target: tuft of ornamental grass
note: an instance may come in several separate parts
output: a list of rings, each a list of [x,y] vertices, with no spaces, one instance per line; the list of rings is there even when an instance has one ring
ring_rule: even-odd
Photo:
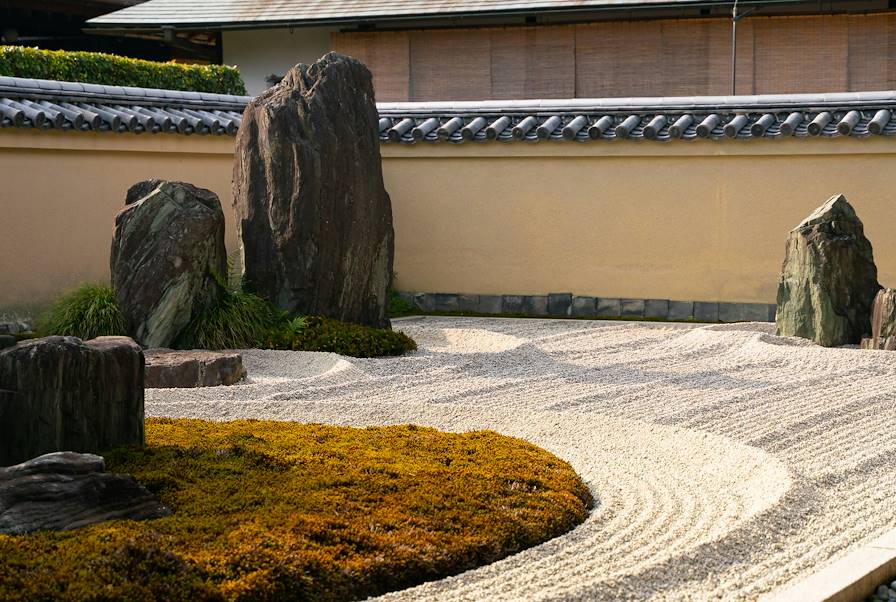
[[[75,336],[85,341],[101,336],[127,336],[126,322],[118,308],[113,289],[108,285],[83,284],[60,297],[37,321],[36,332],[42,336]]]
[[[270,332],[286,329],[291,323],[287,315],[263,298],[245,291],[221,286],[221,293],[219,302],[193,319],[180,335],[175,346],[182,349],[241,349],[257,347],[259,342],[268,338]]]
[[[220,423],[197,420],[147,419],[145,448],[125,448],[104,453],[108,472],[132,474],[173,511],[171,516],[148,521],[113,521],[71,531],[34,533],[22,536],[0,536],[0,600],[340,600],[361,599],[452,575],[495,561],[569,531],[585,519],[593,502],[587,487],[567,463],[533,444],[488,431],[451,433],[413,426],[353,428],[286,422],[244,420]]]

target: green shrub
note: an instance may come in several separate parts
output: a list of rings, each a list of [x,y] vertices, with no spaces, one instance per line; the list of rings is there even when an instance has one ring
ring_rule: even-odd
[[[117,449],[104,453],[108,472],[132,474],[174,512],[168,517],[145,521],[110,521],[75,530],[0,537],[0,600],[163,600],[180,601],[211,600],[343,600],[362,599],[457,573],[489,563],[569,531],[585,519],[593,501],[588,489],[569,464],[533,444],[487,431],[450,433],[412,426],[354,428],[285,422],[245,420],[221,423],[197,420],[147,419],[146,447]]]
[[[389,291],[389,306],[388,315],[391,317],[397,317],[409,315],[415,313],[415,307],[402,298],[395,291]]]
[[[237,68],[221,65],[191,65],[155,62],[100,53],[72,51],[53,51],[17,46],[0,46],[0,75],[6,76],[71,81],[109,85],[141,87],[242,95],[247,93]]]
[[[102,336],[119,336],[127,334],[124,318],[118,308],[114,293],[110,286],[102,285],[84,284],[59,298],[37,321],[36,330],[42,336],[58,335],[63,336],[73,336],[86,340]]]
[[[275,332],[265,341],[263,347],[294,350],[331,352],[354,357],[373,357],[401,355],[416,349],[416,343],[403,332],[372,328],[361,325],[347,323],[324,317],[312,316],[306,318],[303,328],[298,332],[285,335]]]

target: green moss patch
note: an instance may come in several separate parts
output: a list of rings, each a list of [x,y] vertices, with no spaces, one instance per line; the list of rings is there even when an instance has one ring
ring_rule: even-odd
[[[451,575],[498,559],[568,531],[584,519],[592,500],[586,487],[568,464],[532,444],[490,432],[453,434],[412,426],[359,429],[267,421],[208,422],[195,420],[148,419],[146,449],[120,449],[105,454],[109,471],[133,474],[174,511],[170,517],[144,522],[123,521],[96,525],[77,531],[0,537],[0,600],[338,600],[362,598]]]

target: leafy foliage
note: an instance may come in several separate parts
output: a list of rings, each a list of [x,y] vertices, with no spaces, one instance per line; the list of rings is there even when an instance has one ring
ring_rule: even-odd
[[[397,317],[415,314],[415,308],[411,304],[401,297],[394,291],[389,291],[389,304],[388,315],[391,317]]]
[[[267,421],[208,422],[196,420],[148,419],[146,426],[148,447],[113,450],[104,454],[108,471],[132,474],[174,511],[170,517],[143,522],[117,521],[71,531],[37,533],[25,536],[0,536],[0,600],[339,600],[364,598],[454,574],[493,561],[566,532],[585,519],[592,500],[587,488],[567,463],[534,445],[487,431],[455,434],[411,426],[360,429]]]
[[[241,95],[246,94],[245,86],[236,68],[222,65],[191,65],[155,62],[101,53],[73,51],[53,51],[17,46],[0,46],[0,75],[7,76],[70,81],[121,86],[130,86]]]
[[[331,352],[354,357],[373,357],[401,355],[417,349],[416,343],[403,332],[372,328],[317,316],[306,317],[301,331],[284,334],[275,331],[261,346],[266,348]]]
[[[118,308],[114,293],[110,286],[89,284],[85,284],[61,296],[38,320],[36,326],[37,332],[42,336],[58,335],[63,336],[73,336],[86,340],[102,336],[119,336],[127,334],[124,319]]]

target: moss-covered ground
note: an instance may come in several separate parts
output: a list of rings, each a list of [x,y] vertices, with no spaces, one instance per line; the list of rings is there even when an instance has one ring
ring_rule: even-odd
[[[144,522],[121,521],[101,524],[75,531],[0,537],[0,600],[341,600],[362,598],[454,574],[493,561],[563,533],[583,521],[591,505],[590,492],[568,464],[534,445],[488,431],[454,434],[413,426],[378,427],[364,429],[267,421],[216,423],[194,420],[147,420],[147,448],[114,450],[105,454],[108,471],[133,474],[174,511],[170,517]]]

